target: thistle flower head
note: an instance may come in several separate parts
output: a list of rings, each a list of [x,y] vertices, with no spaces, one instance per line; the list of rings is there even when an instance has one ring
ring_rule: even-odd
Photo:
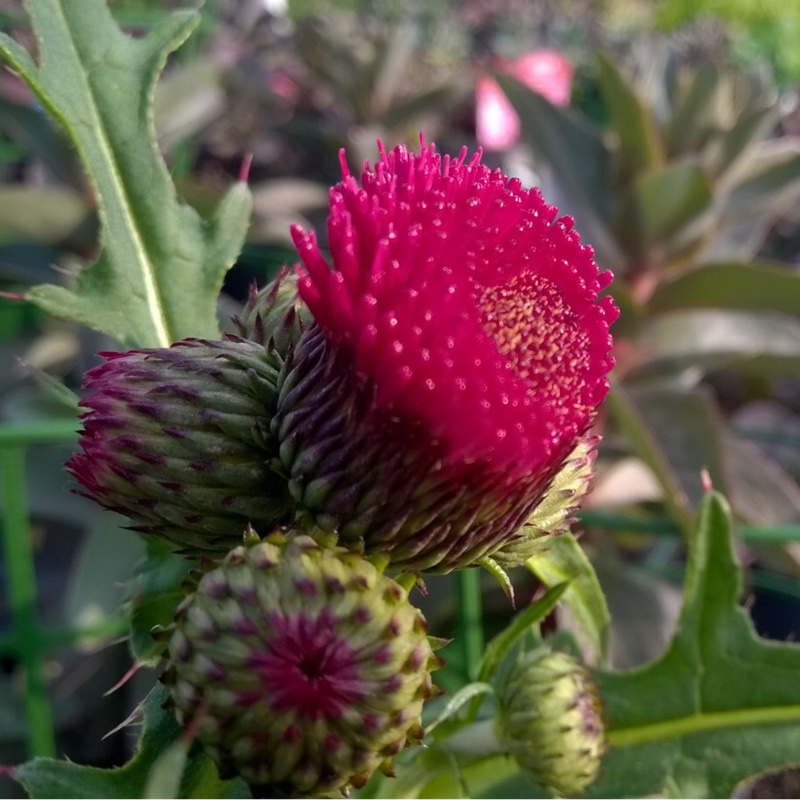
[[[195,592],[180,605],[169,643],[170,663],[166,676],[179,720],[196,728],[198,737],[224,774],[239,774],[250,783],[289,795],[316,796],[363,783],[378,768],[391,772],[392,755],[422,737],[420,721],[423,701],[434,693],[430,672],[439,666],[426,633],[425,619],[409,602],[405,590],[361,557],[338,548],[322,548],[306,535],[272,536],[263,542],[233,549],[219,567],[203,575]]]
[[[597,298],[612,276],[598,271],[590,248],[581,244],[569,217],[558,217],[539,192],[482,165],[479,154],[452,159],[424,146],[418,156],[401,147],[383,153],[374,168],[366,167],[359,182],[343,165],[344,179],[332,189],[328,234],[330,262],[323,257],[313,232],[292,231],[302,261],[299,292],[317,323],[300,340],[283,379],[275,424],[293,493],[323,527],[337,527],[345,543],[389,553],[393,561],[409,569],[446,571],[492,554],[521,526],[590,424],[608,389],[607,374],[611,367],[609,326],[618,313],[611,298]]]
[[[538,189],[529,189],[480,163],[480,152],[468,160],[465,149],[457,159],[439,156],[431,145],[417,156],[398,146],[356,180],[342,161],[345,178],[332,191],[328,230],[331,264],[322,259],[314,233],[293,232],[306,274],[299,281],[300,294],[333,345],[351,350],[355,371],[374,382],[377,406],[422,421],[431,437],[446,443],[446,458],[452,464],[479,461],[504,470],[510,480],[538,469],[572,448],[607,392],[611,342],[608,328],[617,313],[610,297],[597,302],[598,292],[610,283],[611,272],[599,273],[590,248],[581,244],[569,217],[557,218],[557,208],[545,204]]]

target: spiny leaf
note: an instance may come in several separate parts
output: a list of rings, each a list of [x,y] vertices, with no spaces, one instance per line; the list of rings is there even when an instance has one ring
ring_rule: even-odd
[[[67,761],[44,758],[34,759],[11,770],[9,775],[23,785],[32,798],[129,798],[144,797],[146,788],[154,788],[150,773],[164,752],[179,740],[180,728],[172,711],[163,707],[167,696],[167,689],[159,684],[147,697],[142,706],[143,730],[137,752],[129,762],[120,768],[106,769],[84,766]],[[241,779],[222,782],[212,761],[198,748],[191,749],[180,779],[179,797],[247,798],[251,795]]]
[[[195,211],[179,201],[154,137],[152,99],[154,86],[169,53],[185,41],[199,21],[198,11],[177,12],[168,16],[143,39],[128,37],[116,24],[103,0],[30,0],[25,4],[38,39],[39,64],[9,36],[0,35],[0,53],[22,76],[48,112],[62,125],[79,152],[96,192],[102,226],[102,250],[98,261],[79,275],[72,289],[50,284],[35,287],[27,297],[37,305],[58,316],[80,322],[115,337],[126,346],[163,346],[187,336],[217,337],[216,300],[225,273],[240,250],[250,218],[251,200],[247,187],[239,183],[228,192],[212,221],[203,221]]]
[[[745,611],[738,605],[741,577],[733,547],[730,511],[722,495],[711,491],[705,496],[698,515],[691,548],[682,612],[674,639],[662,657],[646,667],[628,672],[600,672],[597,677],[607,712],[612,749],[604,762],[602,776],[590,789],[591,795],[623,797],[663,794],[686,796],[730,797],[737,784],[751,775],[800,761],[800,648],[796,645],[765,641],[757,636]]]

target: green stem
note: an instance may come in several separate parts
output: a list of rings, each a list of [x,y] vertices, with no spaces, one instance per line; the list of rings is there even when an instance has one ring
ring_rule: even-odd
[[[460,635],[464,656],[464,662],[470,679],[474,680],[483,656],[484,647],[483,620],[480,581],[481,574],[479,569],[466,569],[458,572]]]
[[[800,706],[794,705],[706,713],[702,712],[687,716],[634,727],[608,731],[608,738],[612,747],[629,747],[685,737],[713,731],[729,729],[740,729],[750,726],[796,722],[800,719]]]
[[[41,443],[68,442],[77,438],[77,432],[81,424],[76,418],[59,418],[11,424],[7,423],[0,423],[0,448],[7,446],[26,446]]]
[[[585,525],[597,528],[618,529],[635,532],[678,535],[679,526],[667,517],[659,517],[643,519],[623,514],[591,509],[593,510],[581,510],[576,517]],[[755,526],[742,523],[739,528],[744,539],[751,542],[765,544],[779,544],[800,540],[800,525],[796,524],[769,526]]]
[[[5,445],[0,454],[0,489],[3,499],[3,543],[7,575],[9,602],[12,618],[12,634],[17,642],[25,645],[18,649],[18,655],[25,672],[25,707],[28,726],[28,747],[30,756],[54,756],[56,752],[53,723],[44,670],[44,656],[36,612],[37,593],[32,543],[27,511],[25,479],[25,447],[21,444]]]

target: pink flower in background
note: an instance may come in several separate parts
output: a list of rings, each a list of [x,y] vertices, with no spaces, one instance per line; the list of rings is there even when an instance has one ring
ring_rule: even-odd
[[[562,53],[548,49],[540,49],[527,54],[513,61],[498,64],[499,70],[513,76],[533,90],[540,93],[554,105],[565,106],[570,102],[573,71],[572,65]],[[503,92],[493,78],[482,75],[478,80],[476,88],[476,133],[478,142],[482,147],[492,150],[506,150],[518,141],[520,134],[519,118]]]

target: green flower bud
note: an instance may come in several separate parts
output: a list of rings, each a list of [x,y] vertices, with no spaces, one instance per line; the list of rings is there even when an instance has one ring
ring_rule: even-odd
[[[263,542],[233,549],[219,567],[202,576],[195,592],[180,605],[169,644],[170,665],[166,677],[180,722],[197,730],[197,737],[225,775],[238,774],[251,784],[290,795],[317,796],[363,784],[376,769],[390,770],[393,754],[422,737],[421,716],[423,701],[434,693],[430,672],[439,666],[426,633],[425,619],[408,601],[406,590],[359,556],[338,548],[323,548],[304,534],[289,539],[274,534]]]
[[[497,691],[499,710],[496,720],[497,738],[530,779],[559,796],[578,796],[597,776],[606,744],[599,697],[587,669],[567,653],[538,649],[520,654],[504,675],[503,683]]]

